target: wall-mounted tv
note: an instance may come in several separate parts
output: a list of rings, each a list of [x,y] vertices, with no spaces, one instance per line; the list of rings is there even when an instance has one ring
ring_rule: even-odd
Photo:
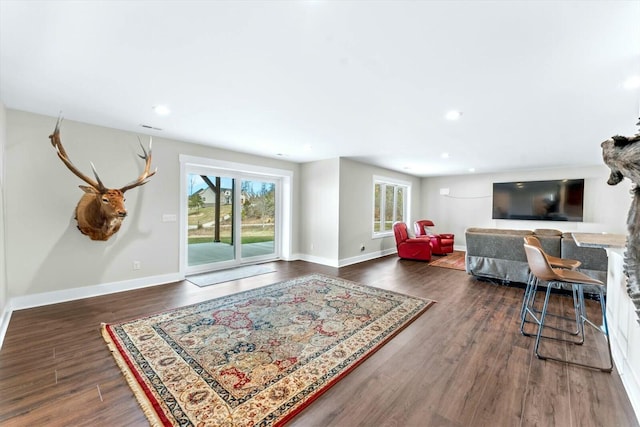
[[[584,179],[565,179],[563,180],[507,182],[493,184],[493,219],[532,220],[567,221],[583,222]]]

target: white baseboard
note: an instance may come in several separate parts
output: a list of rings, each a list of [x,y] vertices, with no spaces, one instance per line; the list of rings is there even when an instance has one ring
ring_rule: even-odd
[[[315,263],[332,267],[339,267],[339,264],[337,260],[320,257],[315,256],[306,254],[300,254],[298,259],[305,261],[313,263]]]
[[[13,311],[37,307],[104,295],[174,282],[184,280],[185,276],[177,272],[163,275],[152,276],[129,280],[74,288],[9,298],[2,311],[0,321],[0,349],[4,340]],[[291,261],[299,259],[306,261],[335,267],[339,267],[338,263],[333,260],[300,254],[294,254],[286,261]]]
[[[12,310],[17,310],[36,307],[103,295],[153,286],[184,280],[184,277],[177,273],[153,276],[135,279],[68,289],[15,297],[11,298],[9,304]]]
[[[122,281],[41,293],[10,298],[2,311],[0,321],[0,349],[4,340],[13,311],[43,306],[126,291],[159,285],[184,280],[184,276],[179,273],[172,273],[163,275],[152,276]],[[302,254],[294,254],[286,261],[301,260],[334,267],[344,266],[380,257],[389,254],[387,253],[371,253],[339,261]],[[395,253],[394,247],[389,253]]]
[[[625,356],[621,348],[627,340],[624,340],[614,328],[610,328],[610,337],[612,352],[612,356],[623,385],[631,403],[638,421],[640,421],[640,367],[631,365]]]
[[[3,341],[6,334],[11,317],[12,311],[10,301],[5,306],[2,311],[2,316],[0,319],[0,350],[2,347]]]
[[[633,367],[628,364],[626,359],[622,362],[626,364],[624,374],[621,374],[620,377],[623,383],[625,389],[630,400],[638,421],[640,421],[640,380],[636,374]]]
[[[337,268],[375,259],[398,252],[395,247],[381,251],[368,253],[349,258],[342,259],[338,260],[314,256],[307,254],[298,254],[297,258],[301,260]]]
[[[370,260],[375,259],[388,255],[392,254],[397,253],[397,249],[394,247],[382,251],[374,252],[367,253],[353,257],[339,260],[338,265],[340,267],[342,267]]]
[[[13,311],[82,299],[159,285],[184,280],[184,276],[177,273],[152,276],[118,282],[107,283],[82,287],[22,296],[10,298],[3,311],[0,320],[0,347],[1,349]]]
[[[280,259],[284,261],[293,261],[300,260],[301,255],[297,253],[293,253],[286,257],[281,257]]]

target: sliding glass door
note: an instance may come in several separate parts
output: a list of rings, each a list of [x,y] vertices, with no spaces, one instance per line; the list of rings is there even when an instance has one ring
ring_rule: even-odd
[[[241,258],[267,257],[275,255],[276,249],[276,187],[275,183],[262,180],[242,180],[241,185],[241,214],[240,218],[241,252]]]
[[[193,168],[187,171],[186,180],[187,185],[186,258],[187,273],[215,270],[242,264],[249,264],[278,258],[278,212],[278,178],[254,177],[244,174],[205,168]]]
[[[235,179],[231,177],[189,173],[187,181],[189,186],[188,193],[188,228],[187,232],[188,240],[187,250],[189,267],[210,264],[232,262],[235,258],[234,223],[234,197]]]

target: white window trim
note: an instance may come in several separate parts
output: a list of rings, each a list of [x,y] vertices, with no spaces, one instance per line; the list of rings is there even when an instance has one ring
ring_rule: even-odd
[[[406,188],[406,196],[404,202],[404,215],[406,223],[410,223],[411,199],[412,183],[408,181],[377,175],[373,175],[372,190],[372,208],[371,210],[372,214],[371,221],[372,239],[378,239],[393,236],[393,230],[384,231],[380,232],[376,232],[374,227],[375,219],[375,188],[376,184],[382,184],[386,185],[389,184],[398,186],[402,186]],[[383,215],[382,209],[380,214]]]

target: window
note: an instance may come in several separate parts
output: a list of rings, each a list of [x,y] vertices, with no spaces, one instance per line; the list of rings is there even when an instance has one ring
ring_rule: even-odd
[[[373,226],[373,236],[378,237],[387,236],[392,234],[392,226],[394,222],[399,221],[405,222],[408,221],[408,203],[411,187],[410,183],[390,179],[381,177],[374,177],[374,189]]]

